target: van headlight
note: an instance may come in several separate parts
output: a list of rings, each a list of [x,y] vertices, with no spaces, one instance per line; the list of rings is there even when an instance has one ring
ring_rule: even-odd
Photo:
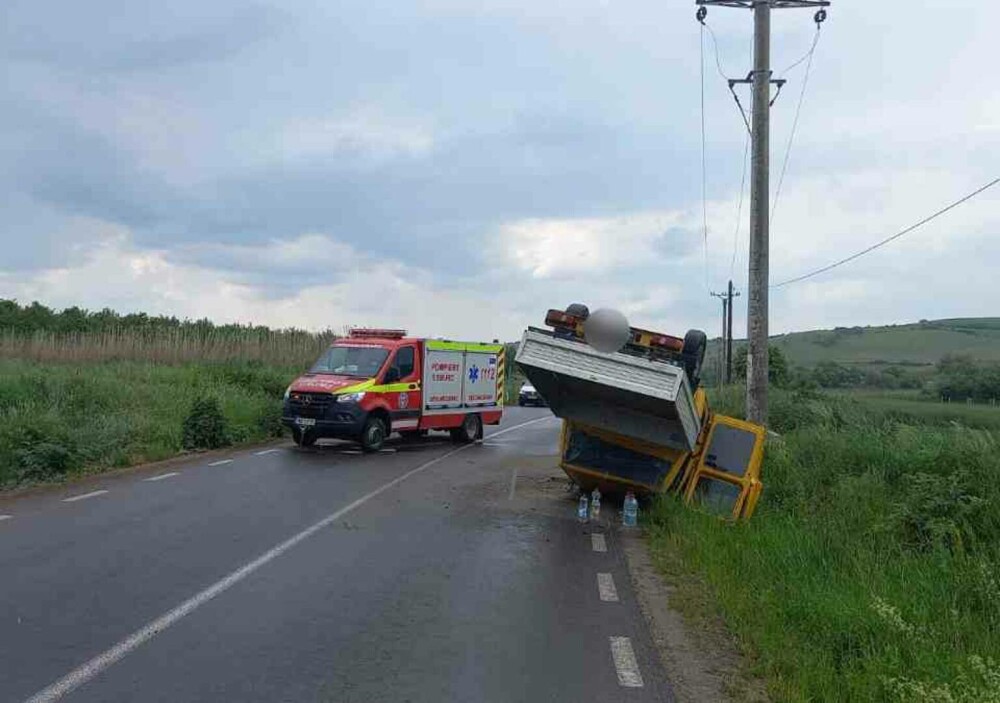
[[[365,396],[365,392],[357,392],[353,393],[342,394],[337,396],[337,403],[359,403]]]

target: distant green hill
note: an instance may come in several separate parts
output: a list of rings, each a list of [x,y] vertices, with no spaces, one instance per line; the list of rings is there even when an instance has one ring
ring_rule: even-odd
[[[791,362],[800,366],[813,366],[823,361],[865,365],[934,365],[946,354],[968,355],[980,361],[1000,362],[1000,318],[970,318],[928,321],[912,324],[881,327],[856,327],[788,334],[774,337],[773,342],[785,352]]]
[[[803,367],[812,367],[821,362],[828,361],[860,366],[902,366],[925,367],[934,365],[944,356],[950,354],[968,355],[979,361],[1000,362],[1000,318],[967,318],[963,319],[949,319],[880,327],[856,327],[793,333],[772,337],[772,344],[782,349],[792,364]],[[718,339],[710,347],[711,356],[715,356]]]

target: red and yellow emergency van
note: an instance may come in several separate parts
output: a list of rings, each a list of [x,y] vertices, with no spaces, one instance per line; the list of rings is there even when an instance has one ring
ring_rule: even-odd
[[[378,451],[391,432],[398,432],[404,436],[416,436],[430,430],[449,430],[456,441],[471,442],[482,437],[483,425],[498,425],[503,414],[504,345],[406,337],[404,330],[370,329],[352,329],[347,337],[336,340],[306,374],[295,380],[285,393],[282,423],[289,427],[297,444],[307,447],[323,436],[358,441],[366,451]]]

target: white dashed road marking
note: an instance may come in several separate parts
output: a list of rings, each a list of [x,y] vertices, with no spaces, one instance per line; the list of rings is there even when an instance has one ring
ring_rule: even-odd
[[[231,459],[225,459],[209,463],[208,466],[212,467],[219,466],[231,463],[235,460]]]
[[[99,496],[105,494],[109,492],[108,490],[98,490],[95,491],[63,499],[63,503],[70,503],[79,501]]]
[[[11,519],[14,517],[11,515],[0,515],[0,522]]]
[[[367,502],[414,476],[474,445],[466,445],[448,452],[401,475],[324,518],[261,555],[146,625],[102,653],[93,658],[29,699],[27,703],[53,703],[95,677],[121,659],[201,606],[215,598],[259,569]],[[496,434],[505,434],[536,423],[537,419],[502,430]]]
[[[516,485],[517,477],[517,467],[515,466],[512,471],[512,475],[508,499],[513,500],[515,496]]]
[[[622,687],[639,688],[644,686],[632,645],[629,637],[610,637],[610,643],[612,655],[619,683]]]
[[[607,552],[607,547],[605,535],[601,533],[591,533],[592,543],[592,550],[595,552]]]
[[[256,452],[254,452],[253,456],[262,456],[282,451],[278,448],[271,448],[273,449],[268,449]]]
[[[615,584],[613,579],[613,575],[609,573],[598,573],[597,578],[598,588],[601,601],[608,602],[618,602],[619,600]]]
[[[153,482],[163,480],[171,477],[180,475],[180,472],[170,472],[144,479],[144,481],[149,482]]]

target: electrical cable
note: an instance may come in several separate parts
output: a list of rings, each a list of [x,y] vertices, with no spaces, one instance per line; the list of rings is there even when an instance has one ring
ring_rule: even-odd
[[[701,152],[702,178],[702,204],[703,226],[704,258],[704,284],[707,292],[709,288],[708,226],[707,217],[707,147],[706,124],[705,95],[705,25],[702,21],[702,27],[700,39],[701,55]]]
[[[783,78],[790,72],[809,59],[815,50],[819,40],[819,37],[821,24],[817,24],[817,29],[811,47],[803,56],[794,62],[778,74],[778,78]]]
[[[715,61],[718,74],[726,81],[730,80],[730,76],[726,74],[722,67],[721,60],[719,43],[716,35],[712,27],[706,23],[702,21],[702,27],[708,30],[713,42],[714,48]]]
[[[743,166],[736,218],[735,228],[733,238],[733,249],[729,274],[729,278],[732,279],[735,268],[739,246],[739,234],[741,229],[743,208],[749,160],[750,140],[750,135],[748,132],[745,139],[745,145],[743,159]]]
[[[772,285],[771,288],[778,288],[800,282],[826,272],[857,259],[919,228],[978,196],[982,193],[1000,183],[1000,178],[996,178],[985,185],[896,234],[880,241],[873,245],[850,256],[803,275]]]
[[[783,75],[804,61],[808,61],[806,67],[802,85],[788,141],[782,163],[781,169],[769,218],[772,224],[778,203],[780,199],[786,174],[800,119],[802,109],[811,73],[815,51],[819,41],[821,30],[821,24],[817,23],[815,36],[811,48],[806,55],[783,72]]]

